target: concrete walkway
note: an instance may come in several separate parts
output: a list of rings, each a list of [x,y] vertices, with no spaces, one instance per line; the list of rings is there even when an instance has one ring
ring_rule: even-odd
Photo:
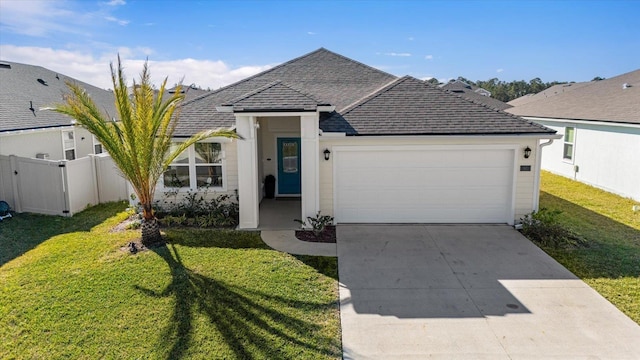
[[[261,239],[270,247],[276,250],[296,255],[337,256],[337,248],[336,244],[326,243],[317,243],[298,240],[295,236],[295,230],[261,230]]]
[[[340,287],[340,305],[344,359],[627,359],[640,359],[640,327],[592,289],[510,227],[472,225],[464,226],[389,226],[342,226],[337,228]]]

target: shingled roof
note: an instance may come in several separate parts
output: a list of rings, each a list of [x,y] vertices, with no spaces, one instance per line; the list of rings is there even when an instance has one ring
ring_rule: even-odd
[[[499,134],[552,134],[556,132],[545,127],[486,106],[449,93],[437,87],[410,76],[406,76],[393,82],[354,105],[321,121],[320,125],[323,131],[336,132],[345,132],[349,135],[476,135]]]
[[[40,108],[49,107],[63,101],[63,94],[69,92],[64,82],[69,81],[77,83],[87,91],[100,108],[115,116],[116,112],[113,93],[41,67],[2,60],[0,64],[0,132],[67,126],[71,124],[69,117],[49,110],[40,110]]]
[[[527,94],[515,99],[508,102],[507,104],[511,105],[512,107],[521,106],[527,103],[540,100],[582,87],[591,83],[589,82],[580,82],[578,83],[574,83],[558,84],[537,93],[533,94]]]
[[[610,122],[640,124],[640,69],[607,79],[598,81],[593,81],[577,87],[573,90],[560,93],[505,110],[519,116],[552,118]]]
[[[305,94],[286,85],[279,81],[276,81],[261,88],[232,100],[222,105],[232,107],[234,112],[257,112],[280,111],[316,111],[318,106],[327,105],[309,95]]]
[[[232,113],[223,113],[216,111],[216,107],[231,101],[277,81],[290,88],[306,94],[321,103],[334,105],[337,111],[357,101],[395,79],[394,76],[322,48],[284,63],[271,69],[184,103],[182,107],[180,121],[175,132],[175,136],[188,136],[198,131],[212,128],[225,127],[232,127],[235,123],[235,118]]]
[[[307,110],[319,105],[335,105],[335,111],[331,113],[321,113],[320,128],[326,132],[343,132],[349,135],[386,135],[447,134],[553,134],[555,131],[508,114],[483,104],[443,90],[411,77],[399,78],[322,48],[241,81],[182,104],[181,117],[175,136],[187,136],[205,129],[234,126],[235,120],[233,113],[216,111],[216,107],[232,105],[235,111],[268,111]]]

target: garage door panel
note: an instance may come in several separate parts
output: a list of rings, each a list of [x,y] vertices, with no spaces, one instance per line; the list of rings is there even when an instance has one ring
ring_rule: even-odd
[[[402,223],[412,222],[435,223],[473,223],[508,222],[512,205],[513,171],[514,151],[502,149],[461,149],[457,150],[446,150],[342,151],[336,156],[335,213],[337,222],[379,222]]]
[[[398,188],[409,187],[416,187],[420,188],[424,185],[457,187],[469,185],[469,177],[472,176],[476,184],[480,186],[489,186],[494,185],[507,186],[511,184],[512,179],[511,168],[502,167],[480,168],[475,167],[469,168],[444,168],[436,169],[423,167],[421,168],[397,169],[379,169],[373,170],[369,169],[357,171],[352,169],[341,172],[340,175],[345,184],[357,184],[358,188],[378,188],[391,185]]]
[[[505,189],[499,186],[494,188],[475,188],[461,189],[457,188],[441,189],[423,189],[419,188],[403,189],[398,189],[393,192],[386,191],[382,192],[377,189],[361,190],[354,189],[350,191],[341,192],[338,194],[341,199],[341,204],[350,204],[355,202],[361,206],[389,209],[396,207],[409,206],[423,208],[427,208],[430,204],[436,208],[441,208],[448,205],[463,206],[491,206],[487,202],[487,197],[496,198],[502,197]]]

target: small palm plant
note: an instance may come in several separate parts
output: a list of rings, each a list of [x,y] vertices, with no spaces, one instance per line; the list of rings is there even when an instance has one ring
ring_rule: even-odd
[[[65,103],[57,105],[52,110],[68,115],[76,120],[78,125],[83,126],[96,137],[110,155],[124,177],[131,185],[142,207],[142,243],[148,246],[163,243],[160,230],[152,208],[156,185],[160,177],[176,157],[194,143],[210,137],[221,137],[238,138],[237,134],[229,129],[205,130],[185,140],[177,147],[171,151],[171,142],[173,133],[178,121],[177,107],[184,98],[180,91],[175,91],[171,97],[165,101],[164,96],[167,78],[165,78],[158,92],[154,91],[150,78],[150,73],[146,61],[140,76],[140,84],[134,83],[130,94],[119,55],[117,68],[110,64],[118,121],[111,120],[109,116],[100,111],[85,90],[75,83],[67,82],[70,93],[64,96]]]

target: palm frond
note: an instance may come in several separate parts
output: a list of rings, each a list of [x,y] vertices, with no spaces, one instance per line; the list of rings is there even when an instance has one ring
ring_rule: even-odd
[[[154,91],[147,62],[143,66],[138,84],[135,80],[130,94],[120,57],[116,66],[110,65],[112,81],[114,88],[114,99],[119,121],[113,121],[105,114],[101,112],[88,94],[75,83],[67,83],[70,93],[64,96],[64,104],[56,105],[53,110],[76,119],[78,124],[87,128],[105,148],[122,174],[131,184],[145,211],[145,217],[152,216],[151,207],[157,182],[174,159],[182,152],[195,143],[211,137],[240,138],[232,129],[219,129],[203,131],[185,140],[177,148],[170,152],[173,133],[178,122],[178,106],[184,98],[179,89],[166,100],[164,96],[167,80],[163,81],[158,92]]]

